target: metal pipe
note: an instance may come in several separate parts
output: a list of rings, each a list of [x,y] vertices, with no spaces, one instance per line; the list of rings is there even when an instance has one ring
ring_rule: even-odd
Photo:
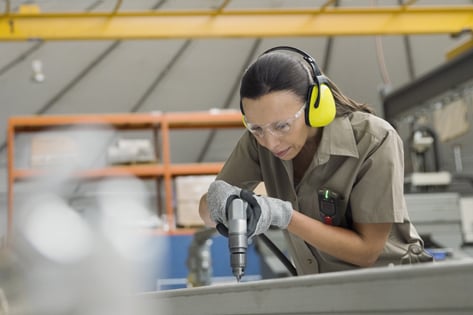
[[[388,87],[391,86],[391,82],[385,59],[384,50],[381,36],[377,35],[376,37],[375,35],[376,52],[378,67],[380,71],[384,86],[384,87]],[[378,4],[377,0],[372,0],[372,2],[373,6],[377,7],[379,5]]]
[[[122,0],[117,0],[116,4],[112,12],[112,15],[115,15],[119,10],[122,4]]]
[[[337,0],[327,0],[325,3],[320,6],[320,10],[323,11],[329,6],[337,2]]]
[[[5,0],[6,2],[5,7],[5,11],[4,15],[7,16],[9,16],[11,11],[11,1],[9,0]]]
[[[221,13],[230,2],[232,0],[226,0],[216,9],[216,13]]]
[[[403,9],[404,8],[408,8],[406,7],[410,6],[416,2],[418,1],[416,0],[407,0],[406,2],[402,4]]]

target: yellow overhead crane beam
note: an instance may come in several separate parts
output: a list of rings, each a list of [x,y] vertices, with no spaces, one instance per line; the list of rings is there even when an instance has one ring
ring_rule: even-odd
[[[213,10],[191,10],[127,12],[119,12],[119,1],[113,12],[63,13],[42,13],[38,10],[31,9],[14,12],[7,11],[0,15],[0,41],[49,40],[94,40],[119,39],[207,38],[238,37],[270,37],[383,35],[430,34],[470,32],[473,30],[473,5],[451,6],[411,6],[407,5],[384,7],[330,7],[326,5],[319,8],[295,9],[227,9],[223,7]]]
[[[468,51],[473,49],[473,36],[471,36],[457,46],[453,48],[449,51],[446,54],[446,58],[449,60],[455,58],[455,57],[464,53]]]

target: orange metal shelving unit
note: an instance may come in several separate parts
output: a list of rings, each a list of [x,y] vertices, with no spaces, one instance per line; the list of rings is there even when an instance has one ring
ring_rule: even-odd
[[[240,128],[244,127],[240,112],[234,111],[221,111],[213,112],[182,112],[168,113],[164,114],[164,118],[161,125],[162,147],[162,155],[164,171],[165,199],[166,209],[170,226],[175,226],[175,221],[172,203],[173,198],[172,177],[180,175],[201,175],[218,174],[224,163],[201,163],[179,164],[173,164],[170,154],[170,134],[171,130],[184,129],[209,129]]]
[[[15,139],[18,133],[39,131],[48,128],[57,128],[74,126],[89,127],[111,126],[116,129],[125,130],[150,129],[154,132],[157,155],[161,155],[161,162],[156,164],[121,166],[114,166],[98,169],[90,169],[75,173],[71,176],[91,180],[106,177],[132,175],[141,178],[151,178],[164,180],[165,208],[170,228],[175,226],[173,203],[173,188],[172,181],[174,176],[185,175],[217,174],[224,163],[196,163],[172,164],[170,150],[170,132],[174,129],[202,129],[243,128],[240,112],[232,111],[208,112],[181,112],[158,114],[118,114],[82,115],[27,116],[11,117],[8,122],[7,142],[8,156],[8,189],[7,242],[13,231],[14,203],[14,188],[15,182],[48,175],[48,171],[41,169],[25,169],[15,167]],[[182,232],[171,229],[170,234]],[[160,136],[161,144],[159,145],[157,140]],[[184,230],[188,234],[189,228]]]

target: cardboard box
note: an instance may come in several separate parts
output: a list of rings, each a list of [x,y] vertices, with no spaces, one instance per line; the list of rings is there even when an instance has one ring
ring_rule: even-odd
[[[150,140],[146,139],[117,139],[112,145],[107,148],[107,159],[108,163],[114,165],[119,164],[124,164],[155,163],[157,162],[157,160],[153,146]]]
[[[189,227],[196,226],[202,226],[203,224],[198,211],[200,198],[206,193],[210,184],[215,180],[216,176],[214,175],[205,175],[201,176],[180,176],[175,179],[176,189],[176,200],[177,204],[176,211],[176,225],[181,226]],[[254,192],[259,195],[266,195],[266,190],[264,184],[262,182],[255,188]]]
[[[254,193],[258,195],[262,195],[267,196],[267,192],[265,187],[264,182],[260,182],[254,190]]]
[[[185,227],[202,226],[203,222],[199,214],[199,202],[202,195],[206,193],[210,184],[215,180],[216,176],[214,175],[204,175],[200,176],[180,176],[175,178],[176,196],[176,225]]]
[[[78,162],[78,148],[77,144],[73,138],[67,135],[51,134],[34,135],[31,139],[31,146],[30,167],[44,167],[67,166],[76,166]]]

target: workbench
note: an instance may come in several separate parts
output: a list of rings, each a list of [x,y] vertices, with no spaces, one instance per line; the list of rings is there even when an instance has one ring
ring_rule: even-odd
[[[300,315],[317,314],[463,314],[473,314],[473,258],[464,260],[389,267],[381,267],[322,274],[221,285],[147,293],[140,296],[141,301],[156,313],[170,315],[190,315],[285,314],[296,314]]]

